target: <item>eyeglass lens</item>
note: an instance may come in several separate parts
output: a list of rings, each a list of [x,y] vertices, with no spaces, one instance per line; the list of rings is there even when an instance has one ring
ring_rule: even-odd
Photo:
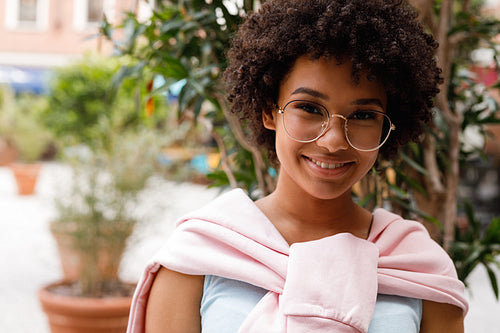
[[[283,120],[285,129],[288,135],[297,141],[306,142],[311,142],[317,139],[328,129],[330,118],[327,109],[318,104],[306,101],[292,101],[287,104],[283,111]],[[379,148],[386,140],[390,132],[391,124],[388,116],[381,112],[370,110],[358,110],[347,116],[344,128],[346,137],[351,146],[359,150],[373,150]]]

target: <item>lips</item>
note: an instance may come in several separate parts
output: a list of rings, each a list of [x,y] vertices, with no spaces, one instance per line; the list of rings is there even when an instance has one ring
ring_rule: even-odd
[[[315,164],[323,169],[335,169],[340,168],[346,165],[346,163],[329,163],[316,160],[312,158],[309,158],[309,160]]]

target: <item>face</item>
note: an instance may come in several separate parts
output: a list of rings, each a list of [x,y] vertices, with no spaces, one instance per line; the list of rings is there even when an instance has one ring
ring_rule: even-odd
[[[278,106],[283,108],[289,101],[298,100],[313,102],[324,106],[330,114],[339,115],[331,117],[326,131],[315,141],[306,143],[293,140],[286,132],[283,126],[283,115],[276,110],[269,114],[263,112],[264,127],[276,131],[276,150],[280,165],[280,171],[278,187],[285,185],[287,192],[294,193],[298,190],[320,199],[333,199],[343,196],[350,196],[351,187],[357,182],[371,169],[378,155],[378,150],[366,152],[357,150],[350,145],[345,136],[343,117],[347,118],[355,112],[369,110],[386,113],[386,92],[380,83],[367,81],[366,75],[361,75],[359,84],[353,83],[351,62],[346,61],[339,65],[335,59],[322,58],[311,61],[307,55],[298,59],[280,86]]]

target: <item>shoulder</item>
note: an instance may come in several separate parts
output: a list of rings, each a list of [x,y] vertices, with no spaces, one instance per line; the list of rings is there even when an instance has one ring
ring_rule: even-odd
[[[445,303],[440,303],[424,300],[423,303],[423,309],[420,333],[438,333],[442,332],[457,333],[464,333],[464,315],[462,309],[457,306]]]
[[[382,208],[377,208],[373,213],[373,223],[370,238],[374,238],[379,237],[385,232],[410,234],[415,232],[418,233],[424,233],[428,238],[429,235],[426,229],[420,222],[412,220],[405,219],[399,215]]]
[[[390,212],[384,209],[376,209],[373,213],[372,229],[369,235],[368,240],[373,242],[383,248],[395,245],[394,243],[396,243],[407,251],[411,251],[428,248],[429,245],[434,250],[442,249],[440,245],[435,242],[430,236],[423,224],[417,221],[405,219],[398,215]]]
[[[379,292],[391,294],[395,293],[404,296],[419,298],[426,301],[427,308],[432,314],[432,308],[448,307],[445,303],[452,304],[466,313],[468,308],[467,301],[464,296],[464,284],[458,279],[454,263],[446,251],[430,237],[428,232],[422,224],[416,221],[406,220],[397,215],[384,210],[377,209],[374,213],[373,230],[369,238],[379,249],[379,260],[378,265],[379,273],[383,273],[379,280]]]
[[[190,220],[197,219],[213,221],[219,221],[225,224],[234,219],[235,216],[239,216],[241,214],[248,214],[255,211],[255,206],[253,202],[242,189],[236,188],[238,189],[233,189],[222,194],[207,204],[198,209],[194,210],[183,216],[178,220],[177,225],[180,225],[185,222]]]
[[[200,317],[199,312],[203,290],[204,276],[200,275],[189,275],[176,272],[161,266],[153,282],[146,307],[146,314],[145,323],[147,332],[162,332],[166,331],[179,332],[200,332]]]
[[[448,276],[453,278],[457,277],[454,265],[447,252],[436,242],[431,238],[427,230],[420,222],[404,219],[400,216],[383,209],[376,209],[373,214],[374,216],[372,230],[368,239],[374,243],[379,247],[380,257],[392,258],[391,260],[397,259],[409,263],[402,266],[413,265],[420,270],[424,270],[438,274]]]
[[[243,237],[247,239],[270,247],[284,253],[288,250],[288,245],[281,235],[267,217],[244,191],[240,189],[234,189],[223,194],[205,206],[186,215],[180,218],[177,223],[177,227],[171,238],[179,238],[194,233],[201,234],[207,237],[212,236],[220,240],[220,235]]]

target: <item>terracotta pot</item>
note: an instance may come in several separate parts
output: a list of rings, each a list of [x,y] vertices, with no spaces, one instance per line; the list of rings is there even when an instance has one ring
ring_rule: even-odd
[[[14,175],[18,189],[18,195],[30,195],[34,194],[34,192],[39,173],[41,168],[41,164],[21,163],[13,163],[8,165],[10,169],[11,169]]]
[[[16,160],[17,156],[17,150],[5,140],[4,141],[1,137],[0,140],[0,166],[6,166],[12,163]]]
[[[53,236],[56,241],[59,257],[64,276],[64,280],[71,281],[79,279],[81,267],[80,262],[80,255],[74,248],[72,237],[68,233],[68,231],[64,231],[54,223],[50,223],[50,230]]]
[[[124,333],[126,330],[132,297],[105,297],[101,298],[79,297],[53,293],[53,289],[66,283],[65,281],[51,284],[39,290],[39,297],[42,307],[48,318],[50,327],[52,333]]]
[[[78,227],[75,222],[68,221],[64,222],[54,222],[50,224],[50,230],[56,242],[65,281],[73,281],[79,279],[82,274],[83,269],[82,264],[86,256],[75,247],[75,236],[73,235],[77,230]],[[133,230],[132,227],[127,225],[122,228],[118,225],[110,232],[120,233],[124,235],[121,241],[115,239],[113,242],[105,237],[100,241],[97,239],[93,239],[93,249],[98,252],[96,267],[102,279],[117,280],[120,260],[126,245],[126,240]]]

